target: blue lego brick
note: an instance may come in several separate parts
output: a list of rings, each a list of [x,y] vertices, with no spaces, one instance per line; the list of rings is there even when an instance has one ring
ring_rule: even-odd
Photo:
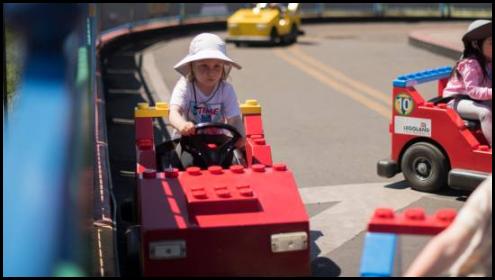
[[[361,277],[388,277],[393,274],[397,240],[397,235],[388,233],[367,233],[365,239],[361,261],[360,270]]]
[[[447,78],[451,75],[452,67],[448,66],[444,66],[446,67],[442,67],[435,69],[429,69],[422,71],[398,76],[393,82],[393,87],[407,87],[428,82],[445,78]]]

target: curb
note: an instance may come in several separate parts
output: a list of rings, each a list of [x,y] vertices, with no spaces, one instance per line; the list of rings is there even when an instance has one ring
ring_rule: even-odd
[[[455,60],[458,60],[462,53],[462,49],[457,46],[452,45],[446,42],[442,42],[424,33],[428,31],[414,31],[409,34],[408,39],[409,44],[416,47],[422,48],[437,54],[442,55]]]

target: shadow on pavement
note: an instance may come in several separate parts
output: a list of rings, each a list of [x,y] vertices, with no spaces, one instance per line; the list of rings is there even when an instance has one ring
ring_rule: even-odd
[[[438,196],[445,197],[456,197],[457,202],[458,201],[466,201],[468,196],[471,195],[469,191],[456,190],[451,188],[447,186],[445,186],[438,192],[437,192],[433,194]],[[406,189],[410,188],[410,185],[404,180],[401,181],[392,183],[391,183],[384,186],[386,188],[400,190]]]
[[[318,231],[310,230],[311,250],[311,264],[312,276],[325,277],[333,277],[341,275],[341,269],[337,264],[327,257],[317,257],[322,252],[316,244],[317,239],[323,236],[322,231]]]
[[[321,277],[336,277],[340,275],[341,274],[341,270],[339,266],[327,257],[317,257],[316,259],[311,262],[312,276]]]

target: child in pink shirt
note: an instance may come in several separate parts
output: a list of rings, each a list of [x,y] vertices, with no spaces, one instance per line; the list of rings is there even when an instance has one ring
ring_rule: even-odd
[[[455,109],[463,118],[477,120],[481,121],[481,129],[490,146],[492,146],[492,28],[491,21],[487,20],[476,20],[471,24],[462,39],[465,47],[462,58],[457,62],[450,79],[446,87],[443,92],[443,97],[456,96],[453,100],[449,102],[449,106]]]

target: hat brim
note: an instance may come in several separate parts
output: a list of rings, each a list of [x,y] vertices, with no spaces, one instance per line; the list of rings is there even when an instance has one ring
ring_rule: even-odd
[[[241,66],[218,50],[204,50],[192,55],[188,55],[175,65],[174,69],[184,76],[188,75],[190,71],[189,63],[200,60],[209,59],[218,59],[223,61],[237,68],[237,69],[241,69]]]
[[[462,41],[466,43],[475,40],[480,40],[488,37],[492,35],[492,26],[491,22],[488,22],[468,32],[462,37]]]

